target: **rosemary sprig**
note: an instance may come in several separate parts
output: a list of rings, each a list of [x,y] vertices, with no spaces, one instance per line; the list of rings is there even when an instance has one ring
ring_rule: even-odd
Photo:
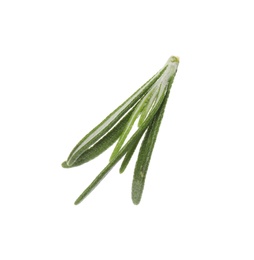
[[[120,168],[120,174],[125,170],[136,148],[144,133],[146,133],[141,145],[134,172],[132,188],[132,199],[134,204],[139,204],[142,194],[149,164],[158,133],[169,94],[178,66],[180,60],[173,56],[167,61],[166,65],[129,98],[108,116],[97,126],[86,135],[74,148],[71,152],[67,160],[61,165],[66,168],[76,167],[93,159],[110,147],[114,142],[118,141],[113,151],[108,164],[78,198],[74,204],[79,204],[100,182],[121,158],[125,157]],[[134,124],[139,116],[138,128],[131,137],[127,141],[127,138]]]

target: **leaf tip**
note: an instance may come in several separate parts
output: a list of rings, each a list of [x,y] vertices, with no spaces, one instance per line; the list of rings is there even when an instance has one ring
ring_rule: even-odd
[[[78,205],[81,201],[80,202],[79,197],[74,203],[74,205]]]
[[[66,161],[65,161],[60,165],[64,168],[69,168],[69,167]]]
[[[139,205],[140,201],[140,199],[133,197],[132,196],[132,201],[134,205]]]
[[[124,171],[125,169],[126,168],[121,166],[119,170],[119,172],[121,175]]]

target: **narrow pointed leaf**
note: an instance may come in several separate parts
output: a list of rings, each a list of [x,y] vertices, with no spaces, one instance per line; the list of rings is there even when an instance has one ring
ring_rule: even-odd
[[[70,166],[68,165],[66,161],[62,163],[62,167],[66,168],[70,168],[74,167],[79,166],[95,158],[105,151],[112,145],[115,143],[115,142],[119,137],[123,131],[128,121],[132,114],[135,107],[123,117],[119,123],[115,126],[105,135],[91,147],[83,152],[77,160]]]
[[[177,66],[170,72],[174,72],[169,74],[168,83],[167,93],[161,106],[156,115],[154,116],[153,121],[150,125],[147,131],[143,141],[141,145],[139,153],[134,172],[132,187],[132,200],[135,205],[139,204],[141,199],[144,187],[147,172],[154,147],[161,123],[166,105],[172,84],[177,70]],[[178,66],[178,60],[176,61]]]
[[[164,103],[166,103],[166,99],[165,97],[165,101],[160,109],[157,113],[149,127],[142,142],[139,153],[134,172],[132,187],[132,200],[135,205],[138,205],[141,199],[142,194],[143,192],[145,181],[146,176],[149,164],[154,146],[158,132],[161,120],[162,120],[163,112],[165,107]]]
[[[74,148],[70,154],[67,160],[67,165],[70,166],[74,164],[74,163],[82,153],[92,145],[112,127],[113,127],[116,122],[139,100],[149,89],[163,73],[167,66],[166,65],[163,69],[156,74],[149,80],[130,97],[124,102],[116,109],[110,114],[99,124],[93,129],[83,138],[80,141]]]

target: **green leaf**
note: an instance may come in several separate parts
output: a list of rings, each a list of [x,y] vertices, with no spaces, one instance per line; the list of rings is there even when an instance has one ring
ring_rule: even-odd
[[[168,82],[168,86],[167,93],[161,106],[156,115],[154,116],[153,121],[149,126],[142,143],[140,149],[139,153],[134,172],[132,187],[132,200],[135,205],[139,204],[141,199],[144,187],[146,176],[151,158],[154,147],[159,130],[163,116],[166,105],[170,91],[176,73],[176,69],[174,74],[169,76]]]
[[[119,123],[115,126],[105,135],[91,147],[85,151],[80,156],[71,166],[68,165],[66,161],[62,163],[62,167],[66,168],[70,168],[79,166],[95,158],[108,149],[119,137],[123,131],[136,106],[135,106],[128,114],[123,117]]]
[[[167,66],[166,66],[157,73],[140,88],[130,97],[124,102],[116,109],[110,114],[99,124],[93,129],[83,138],[79,142],[73,149],[70,154],[68,158],[66,164],[71,167],[79,157],[92,145],[104,135],[107,131],[111,129],[118,120],[145,94],[156,81],[162,74],[165,70]]]

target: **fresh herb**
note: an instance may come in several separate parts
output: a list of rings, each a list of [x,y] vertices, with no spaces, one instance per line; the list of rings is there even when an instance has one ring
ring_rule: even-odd
[[[86,135],[74,148],[66,161],[61,164],[65,168],[70,168],[79,166],[93,159],[105,151],[117,141],[117,143],[111,155],[109,163],[75,201],[76,205],[80,203],[100,182],[115,165],[120,160],[124,157],[123,161],[120,168],[120,173],[124,172],[133,155],[140,140],[144,137],[139,152],[134,172],[132,187],[132,200],[134,204],[139,204],[142,196],[146,176],[149,164],[158,133],[172,84],[177,71],[179,60],[177,57],[171,56],[164,67],[149,80],[129,98]],[[130,132],[139,117],[137,130],[128,138]]]

